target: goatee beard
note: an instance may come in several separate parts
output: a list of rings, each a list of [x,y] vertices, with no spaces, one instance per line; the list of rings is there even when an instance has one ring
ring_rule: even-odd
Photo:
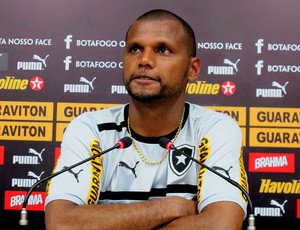
[[[157,101],[163,98],[163,96],[159,93],[160,94],[155,94],[149,95],[151,94],[145,95],[141,89],[139,92],[133,93],[129,86],[125,86],[128,93],[132,98],[133,99],[140,102],[145,103],[149,103]]]

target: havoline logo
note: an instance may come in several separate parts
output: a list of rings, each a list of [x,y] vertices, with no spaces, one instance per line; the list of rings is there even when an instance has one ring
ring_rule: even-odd
[[[282,181],[273,181],[270,179],[261,179],[261,185],[260,183],[259,193],[278,194],[300,194],[300,180],[293,180],[288,182]]]
[[[195,81],[197,82],[188,83],[186,89],[186,93],[189,94],[193,94],[210,95],[216,95],[219,93],[220,89],[220,84],[207,83],[206,81]]]
[[[27,79],[20,79],[16,78],[13,76],[7,76],[4,78],[0,78],[0,90],[26,90],[29,84],[29,80]]]
[[[220,93],[221,92],[226,96],[230,96],[234,94],[236,90],[236,85],[234,82],[230,81],[226,81],[221,84],[222,85],[215,83],[208,83],[205,81],[198,81],[194,82],[191,82],[187,84],[186,91],[187,94],[198,95],[196,94],[203,95],[216,95]]]
[[[14,76],[7,76],[4,78],[0,78],[0,90],[16,90],[23,91],[27,89],[28,89],[28,85],[32,90],[37,91],[42,90],[45,84],[43,78],[42,78],[39,76],[35,76],[30,79],[31,80],[17,78]]]

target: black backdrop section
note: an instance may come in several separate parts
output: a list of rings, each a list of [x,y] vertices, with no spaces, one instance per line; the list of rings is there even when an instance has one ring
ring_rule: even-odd
[[[122,56],[125,32],[134,19],[145,11],[156,8],[168,9],[180,15],[189,22],[194,29],[197,39],[198,53],[202,61],[202,69],[198,81],[190,83],[187,88],[188,100],[194,103],[209,107],[234,117],[240,125],[244,135],[244,157],[250,185],[250,195],[254,205],[257,229],[263,229],[263,225],[275,229],[300,229],[300,182],[299,178],[300,116],[299,102],[300,64],[300,36],[299,17],[300,2],[296,0],[258,0],[248,1],[230,0],[226,1],[214,0],[155,0],[151,1],[139,0],[117,0],[113,1],[95,0],[60,0],[48,1],[42,0],[12,1],[0,0],[0,197],[0,219],[1,229],[17,229],[22,199],[32,183],[50,174],[58,155],[63,130],[71,119],[85,111],[103,108],[127,102],[128,97],[122,85]],[[45,193],[45,184],[38,187],[29,204],[29,226],[21,229],[44,229],[43,201]]]

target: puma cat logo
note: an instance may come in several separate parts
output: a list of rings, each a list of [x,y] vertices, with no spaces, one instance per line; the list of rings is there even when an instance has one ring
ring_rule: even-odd
[[[120,160],[119,165],[120,167],[124,167],[130,170],[131,170],[131,171],[135,177],[136,179],[137,177],[135,169],[137,165],[139,162],[139,161],[136,162],[134,167],[133,168],[129,166],[125,162],[121,161]]]

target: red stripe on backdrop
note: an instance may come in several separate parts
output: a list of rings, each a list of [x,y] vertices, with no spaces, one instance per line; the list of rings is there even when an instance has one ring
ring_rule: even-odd
[[[296,213],[297,212],[296,216],[299,220],[300,218],[300,199],[297,199],[297,209]]]
[[[4,146],[0,146],[0,165],[3,165],[4,163]]]

